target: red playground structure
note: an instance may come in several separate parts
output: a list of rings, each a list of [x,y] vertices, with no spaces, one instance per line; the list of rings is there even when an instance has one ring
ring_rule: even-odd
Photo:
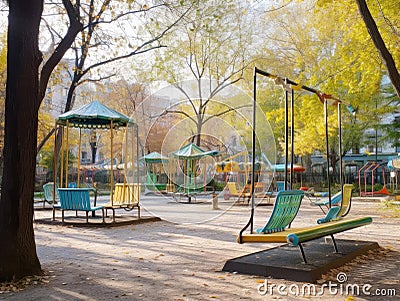
[[[358,174],[359,188],[360,192],[360,196],[364,196],[385,195],[390,195],[390,193],[386,187],[386,180],[384,167],[387,163],[377,163],[373,161],[368,161],[363,167],[359,169]],[[383,179],[383,185],[382,189],[375,191],[374,190],[375,178],[378,174],[380,171]],[[371,178],[371,191],[367,191],[367,183],[370,176]],[[362,180],[363,177],[363,182]]]

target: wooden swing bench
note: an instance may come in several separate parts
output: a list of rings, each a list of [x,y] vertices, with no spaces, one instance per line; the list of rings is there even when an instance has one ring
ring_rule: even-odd
[[[59,202],[58,188],[57,184],[55,188],[54,187],[54,182],[48,182],[42,186],[43,188],[43,208],[44,208],[46,203],[47,203],[53,207],[54,206]],[[54,193],[55,191],[55,195],[53,195]]]
[[[91,206],[90,196],[89,192],[94,190],[91,188],[58,188],[58,192],[60,199],[60,205],[56,207],[61,210],[62,214],[62,222],[64,225],[64,211],[76,211],[76,216],[78,216],[78,211],[82,211],[86,212],[86,222],[88,223],[88,212],[94,212],[98,210],[102,210],[102,222],[105,223],[104,206]],[[54,209],[53,211],[53,221],[55,218]]]
[[[115,209],[123,209],[127,211],[130,211],[137,207],[138,215],[138,219],[140,219],[140,184],[124,183],[116,183],[113,194],[113,200],[108,203],[104,205],[106,212],[106,217],[108,209],[112,210],[113,217],[112,215],[113,222],[115,222]]]
[[[304,191],[296,190],[290,190],[288,191],[280,191],[277,195],[272,214],[266,224],[263,228],[257,229],[257,233],[253,233],[243,234],[243,233],[252,221],[250,221],[241,231],[238,238],[238,243],[287,243],[293,246],[299,246],[304,262],[307,262],[302,243],[327,236],[331,236],[335,252],[338,253],[337,245],[333,235],[345,231],[373,223],[371,217],[363,217],[348,219],[342,218],[342,211],[348,212],[347,208],[339,206],[331,207],[325,217],[318,220],[319,224],[307,227],[297,228],[289,228],[297,214],[304,196]]]
[[[232,197],[236,198],[236,201],[238,201],[242,198],[244,203],[246,199],[248,204],[250,200],[252,196],[252,195],[250,191],[250,187],[247,185],[242,189],[241,190],[237,188],[237,186],[236,182],[227,182],[227,185],[229,193],[227,194],[226,199],[228,199]],[[257,198],[262,198],[267,197],[266,192],[266,184],[262,182],[256,182],[254,186],[255,186],[254,191],[254,197]]]

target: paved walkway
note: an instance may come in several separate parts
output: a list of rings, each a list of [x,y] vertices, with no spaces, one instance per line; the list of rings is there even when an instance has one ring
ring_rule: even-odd
[[[0,300],[270,300],[296,300],[305,298],[289,292],[289,287],[295,294],[297,286],[300,290],[305,283],[288,282],[280,279],[265,279],[260,277],[220,272],[226,260],[249,253],[276,246],[272,244],[248,244],[240,245],[236,243],[236,236],[249,217],[249,208],[245,206],[233,206],[228,202],[219,202],[220,210],[212,210],[211,199],[205,199],[193,204],[176,204],[174,200],[148,196],[142,198],[142,204],[154,214],[164,215],[170,221],[165,221],[109,228],[85,228],[47,224],[35,224],[35,231],[38,254],[47,278],[48,283],[30,287],[20,292],[0,294]],[[329,291],[328,284],[339,284],[336,279],[338,274],[348,279],[344,283],[360,286],[371,285],[367,293],[374,293],[396,289],[397,297],[382,297],[352,294],[355,300],[398,300],[400,295],[399,273],[400,269],[400,218],[392,216],[391,211],[384,210],[380,203],[357,200],[352,204],[351,216],[371,215],[374,220],[373,224],[338,234],[337,238],[377,241],[384,249],[358,259],[351,264],[332,272],[324,277],[325,285],[322,296],[306,295],[306,299],[343,300],[347,297],[339,291]],[[309,202],[305,199],[293,226],[303,226],[313,224],[322,214],[318,208],[310,206]],[[261,206],[256,209],[255,224],[261,226],[271,212],[272,206]],[[34,212],[36,218],[51,217],[51,210],[38,210]],[[320,293],[322,283],[316,287],[316,293]],[[151,214],[143,210],[144,217]],[[270,289],[265,293],[265,286]],[[280,284],[281,292],[277,292]],[[187,223],[194,220],[195,224]]]

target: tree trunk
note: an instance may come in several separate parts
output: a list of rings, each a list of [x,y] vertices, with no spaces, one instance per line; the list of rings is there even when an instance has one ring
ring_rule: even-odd
[[[201,142],[201,138],[203,123],[203,119],[204,113],[200,114],[201,113],[197,114],[197,120],[196,129],[197,131],[195,137],[194,137],[196,142],[194,143],[198,146],[200,146]],[[200,109],[199,111],[201,111]]]
[[[26,1],[22,0],[9,0],[9,7],[8,48],[7,65],[7,79],[5,111],[4,164],[0,205],[0,236],[2,240],[0,247],[0,281],[20,278],[27,275],[41,274],[41,267],[37,255],[33,227],[33,197],[34,193],[38,114],[39,98],[38,89],[39,85],[38,70],[42,57],[38,45],[39,26],[43,7],[43,0]]]
[[[399,98],[400,96],[400,75],[397,69],[393,58],[386,46],[383,40],[375,22],[369,10],[365,0],[357,0],[359,11],[363,19],[369,33],[373,41],[375,46],[379,52],[388,72],[389,77],[396,92]]]

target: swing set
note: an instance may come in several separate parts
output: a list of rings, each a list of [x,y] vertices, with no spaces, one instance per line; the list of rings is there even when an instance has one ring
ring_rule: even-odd
[[[306,86],[298,84],[287,78],[282,78],[262,70],[255,67],[254,71],[253,104],[253,116],[252,139],[252,152],[255,153],[256,137],[256,116],[257,94],[257,75],[261,75],[274,80],[275,84],[283,86],[285,93],[285,166],[288,166],[289,158],[288,159],[289,147],[289,142],[288,138],[289,134],[289,113],[289,92],[291,92],[291,117],[290,121],[291,125],[291,153],[290,168],[285,168],[284,191],[288,190],[288,170],[293,171],[294,159],[294,90],[298,91],[303,90],[317,95],[324,106],[325,131],[326,151],[326,156],[328,192],[329,208],[332,208],[332,201],[330,177],[329,149],[328,116],[328,105],[337,106],[338,122],[339,149],[340,179],[341,188],[343,196],[343,180],[342,143],[341,118],[341,105],[344,104],[341,100],[330,95]],[[250,234],[254,233],[253,232],[255,207],[255,200],[254,196],[255,186],[255,180],[254,173],[251,174],[251,214],[248,223],[240,230],[238,241],[242,242],[243,232],[250,228]],[[355,115],[356,111],[350,104],[345,104],[348,111],[353,115]],[[290,185],[293,181],[293,172],[290,172]],[[255,161],[255,156],[252,156],[252,164],[254,167]]]

